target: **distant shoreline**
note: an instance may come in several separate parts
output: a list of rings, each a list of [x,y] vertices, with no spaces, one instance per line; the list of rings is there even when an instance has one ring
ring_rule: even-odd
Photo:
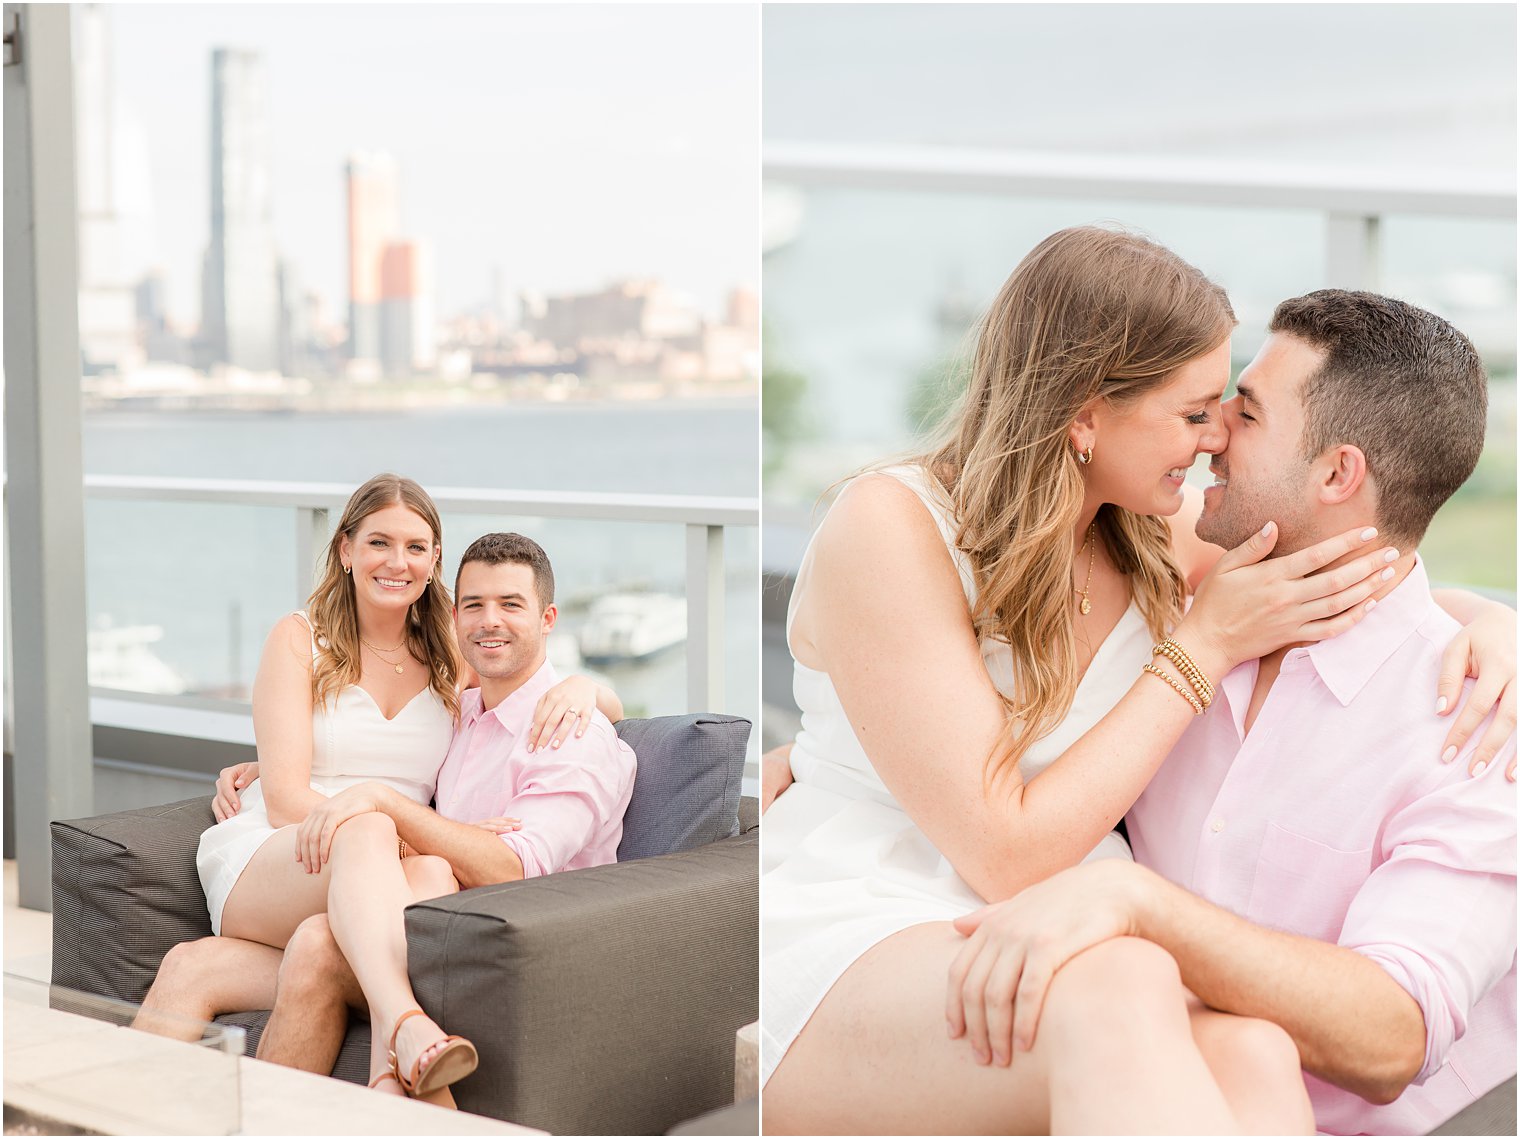
[[[367,389],[314,393],[156,393],[133,396],[85,396],[82,410],[87,416],[144,413],[286,416],[339,416],[357,414],[390,414],[506,407],[537,411],[571,410],[592,408],[621,411],[718,408],[727,409],[749,403],[758,415],[759,383],[749,382],[697,387],[692,385],[671,389],[642,384],[632,390],[593,394],[581,392],[559,397],[449,388],[378,391]]]

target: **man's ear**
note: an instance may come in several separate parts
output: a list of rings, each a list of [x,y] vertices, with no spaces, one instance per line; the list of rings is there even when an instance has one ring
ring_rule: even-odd
[[[1318,475],[1317,494],[1319,501],[1327,505],[1337,505],[1349,501],[1368,483],[1370,475],[1364,454],[1358,447],[1348,444],[1343,444],[1326,452],[1317,465]]]
[[[557,605],[551,604],[545,608],[543,615],[543,623],[542,630],[545,635],[552,631],[557,619]]]

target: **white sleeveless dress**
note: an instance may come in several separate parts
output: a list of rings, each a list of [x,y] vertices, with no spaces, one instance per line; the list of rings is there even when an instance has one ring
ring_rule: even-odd
[[[310,787],[329,797],[347,788],[369,780],[382,782],[422,805],[431,802],[439,769],[451,743],[454,723],[448,709],[431,687],[422,690],[389,721],[368,692],[355,684],[340,691],[335,699],[313,710],[313,745]],[[239,813],[203,832],[197,852],[197,869],[207,901],[213,931],[220,935],[223,909],[231,890],[256,851],[276,832],[268,817],[260,779],[242,791]],[[313,633],[312,648],[314,659],[319,650]],[[306,613],[296,613],[311,628]]]
[[[903,811],[872,766],[847,719],[829,676],[794,661],[794,695],[803,717],[790,761],[795,780],[763,816],[761,903],[761,1079],[767,1082],[787,1049],[835,982],[865,951],[892,934],[921,923],[952,920],[985,904]],[[1098,650],[1080,683],[1070,712],[1052,733],[1032,745],[1019,764],[1023,779],[1031,780],[1118,703],[1150,656],[1153,639],[1133,602]],[[957,567],[969,604],[975,604],[975,584],[969,560],[954,544],[955,527],[947,494],[921,467],[903,466],[882,470],[912,489],[933,517]],[[1007,645],[984,637],[981,655],[996,688],[1008,694],[1013,678],[1011,651]],[[1122,836],[1111,832],[1086,859],[1131,857]],[[803,559],[792,605],[805,582],[812,552],[811,544]]]

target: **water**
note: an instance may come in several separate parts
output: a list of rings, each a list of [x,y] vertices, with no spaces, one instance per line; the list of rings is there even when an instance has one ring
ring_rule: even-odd
[[[256,414],[112,411],[86,415],[83,439],[85,470],[92,474],[325,481],[355,485],[384,468],[413,477],[425,487],[466,487],[754,497],[759,483],[756,411],[747,400],[707,404],[512,405],[379,414]],[[88,603],[91,626],[160,625],[165,636],[150,649],[200,692],[235,693],[252,682],[264,636],[278,617],[305,602],[297,583],[294,511],[278,508],[89,501],[86,522]],[[685,534],[681,525],[581,522],[519,517],[445,515],[444,563],[450,582],[464,546],[487,530],[517,529],[543,544],[554,563],[562,617],[553,637],[572,639],[591,598],[602,592],[631,586],[684,594]],[[758,586],[756,529],[733,526],[726,531],[725,706],[717,710],[755,719],[758,711]],[[646,663],[606,669],[631,716],[685,712],[685,657],[678,647]]]

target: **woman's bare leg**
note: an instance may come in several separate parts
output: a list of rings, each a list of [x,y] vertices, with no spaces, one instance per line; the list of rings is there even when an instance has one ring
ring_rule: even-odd
[[[278,829],[255,853],[233,887],[223,908],[222,934],[281,948],[285,946],[299,924],[307,918],[326,911],[330,880],[330,866],[325,865],[319,873],[310,875],[296,859],[295,839],[297,827],[293,825]]]
[[[1314,1118],[1303,1080],[1298,1049],[1286,1031],[1269,1021],[1223,1013],[1206,1007],[1190,994],[1189,1005],[1193,1035],[1199,1049],[1246,1135],[1315,1134]]]
[[[1185,999],[1174,961],[1155,945],[1127,938],[1106,942],[1072,959],[1053,980],[1032,1052],[1016,1054],[1009,1068],[978,1065],[967,1042],[949,1039],[943,1007],[949,967],[964,941],[947,923],[931,923],[906,929],[872,948],[835,984],[787,1053],[763,1092],[766,1133],[1168,1133],[1234,1134],[1239,1128],[1192,1039]]]
[[[415,898],[397,854],[397,838],[394,821],[382,813],[366,813],[347,820],[335,831],[327,871],[331,876],[327,908],[331,929],[365,995],[371,1014],[372,1047],[371,1076],[376,1076],[388,1067],[387,1047],[397,1019],[408,1010],[419,1007],[408,977],[403,909]],[[401,1027],[395,1047],[402,1075],[409,1075],[414,1064],[444,1033],[426,1015],[408,1019]]]
[[[350,1011],[367,1018],[368,1008],[362,991],[332,933],[326,914],[305,919],[290,939],[281,965],[274,1009],[259,1043],[258,1058],[323,1074],[330,1073],[340,1051]],[[414,900],[423,900],[459,891],[459,886],[447,861],[434,856],[410,856],[400,862]],[[422,1098],[438,1106],[452,1108],[456,1106],[447,1087]],[[396,1082],[384,1079],[375,1088],[383,1094],[404,1095]]]

